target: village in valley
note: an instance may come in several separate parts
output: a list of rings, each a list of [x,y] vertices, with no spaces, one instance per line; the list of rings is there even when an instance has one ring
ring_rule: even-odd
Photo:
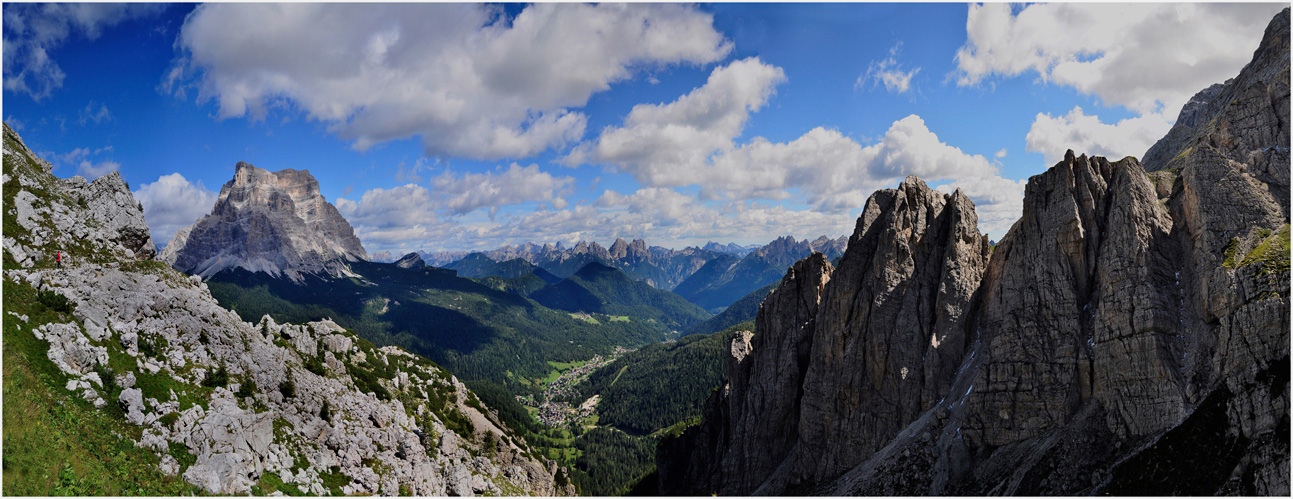
[[[612,363],[622,355],[632,351],[617,346],[609,357],[598,355],[589,360],[567,364],[551,363],[555,369],[550,378],[556,377],[545,383],[543,391],[538,399],[528,395],[517,395],[516,399],[536,416],[539,422],[546,426],[556,428],[570,426],[573,422],[579,426],[590,426],[595,423],[595,409],[600,397],[595,394],[576,406],[562,399],[574,393],[577,385],[598,369]]]

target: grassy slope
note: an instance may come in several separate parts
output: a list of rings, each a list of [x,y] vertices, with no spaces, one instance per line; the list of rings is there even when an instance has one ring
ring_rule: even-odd
[[[58,370],[45,354],[49,344],[31,334],[31,324],[73,321],[71,314],[50,311],[36,301],[36,290],[25,284],[4,283],[4,310],[30,316],[27,324],[7,314],[3,322],[4,394],[3,490],[6,495],[188,495],[200,491],[177,477],[168,477],[158,470],[159,458],[150,451],[135,447],[132,440],[140,438],[142,430],[124,422],[117,407],[111,403],[102,410],[96,410],[92,405],[64,389],[68,377]]]

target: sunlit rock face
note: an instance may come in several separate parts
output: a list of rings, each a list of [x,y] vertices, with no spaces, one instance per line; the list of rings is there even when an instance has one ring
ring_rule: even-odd
[[[299,280],[304,273],[345,274],[345,262],[367,259],[366,252],[349,224],[319,192],[318,182],[308,172],[289,169],[272,172],[239,161],[233,179],[224,185],[211,213],[177,233],[159,257],[178,270],[207,277],[225,269],[241,268]]]

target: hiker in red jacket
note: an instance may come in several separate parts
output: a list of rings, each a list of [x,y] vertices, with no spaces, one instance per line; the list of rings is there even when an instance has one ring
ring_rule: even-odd
[[[61,253],[60,251],[56,251],[56,263],[57,267],[61,268]]]

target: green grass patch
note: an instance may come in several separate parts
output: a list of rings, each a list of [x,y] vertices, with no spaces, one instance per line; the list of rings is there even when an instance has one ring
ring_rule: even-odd
[[[195,494],[201,491],[178,477],[168,477],[158,470],[159,459],[148,450],[135,447],[131,438],[139,438],[140,430],[111,415],[109,411],[99,410],[63,388],[67,378],[47,357],[48,342],[36,339],[31,332],[31,325],[49,322],[65,322],[69,320],[65,313],[48,310],[36,300],[36,290],[23,283],[6,282],[3,288],[4,310],[29,315],[31,324],[10,317],[3,321],[3,493],[10,496],[42,496],[67,494],[179,496]]]
[[[1224,258],[1222,265],[1228,268],[1236,268],[1236,262],[1235,258],[1241,240],[1237,237],[1233,237],[1226,247],[1223,253]]]
[[[154,398],[160,401],[171,400],[170,392],[174,392],[179,402],[179,410],[183,412],[194,405],[201,405],[205,411],[208,407],[212,388],[190,385],[176,380],[164,371],[160,371],[156,374],[151,374],[144,370],[135,372],[136,383],[135,387],[140,389],[144,398]]]
[[[259,496],[264,496],[268,495],[274,491],[279,491],[289,496],[302,496],[306,495],[301,492],[297,485],[284,483],[281,478],[276,473],[270,472],[266,472],[262,474],[258,483],[252,487],[252,495]]]
[[[36,299],[40,304],[51,310],[58,312],[71,313],[73,310],[73,306],[65,296],[53,290],[39,291]]]
[[[196,465],[197,456],[191,453],[184,444],[173,442],[168,442],[168,453],[180,463],[181,467],[181,472],[191,466]]]
[[[162,424],[167,427],[171,427],[178,419],[180,413],[174,412],[169,412],[158,419]]]
[[[629,367],[630,366],[626,364],[620,368],[615,377],[610,383],[609,386],[614,386],[615,384]]]
[[[320,472],[319,475],[324,487],[328,489],[334,496],[338,496],[343,495],[341,489],[352,481],[347,475],[340,473],[339,467],[335,466],[328,472]]]
[[[591,324],[600,325],[601,323],[595,318],[588,314],[570,313],[569,315],[573,318],[584,321]]]
[[[607,316],[609,322],[630,322],[629,316]]]
[[[1290,268],[1290,225],[1286,224],[1272,235],[1268,229],[1265,235],[1270,235],[1242,258],[1238,264],[1238,268],[1256,264],[1262,265],[1261,273],[1278,272],[1287,272]]]

